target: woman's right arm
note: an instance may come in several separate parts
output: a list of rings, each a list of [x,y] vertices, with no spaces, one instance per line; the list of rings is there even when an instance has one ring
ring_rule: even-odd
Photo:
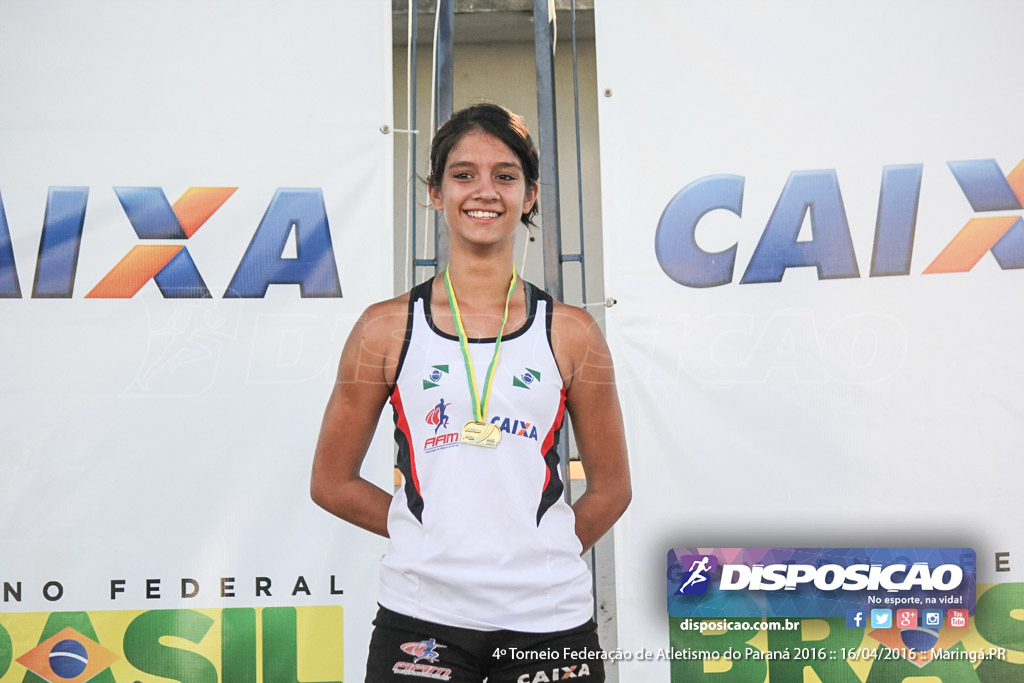
[[[335,384],[325,411],[313,461],[310,492],[315,503],[341,519],[383,536],[387,536],[387,514],[392,495],[360,476],[360,470],[394,380],[407,315],[405,306],[399,299],[372,305],[356,323],[343,349]]]

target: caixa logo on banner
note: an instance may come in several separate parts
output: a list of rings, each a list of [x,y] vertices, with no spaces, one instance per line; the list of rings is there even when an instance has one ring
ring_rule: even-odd
[[[816,267],[819,280],[861,277],[836,170],[796,171],[790,174],[740,280],[740,284],[780,282],[788,268]],[[654,247],[661,268],[673,280],[688,287],[702,288],[719,286],[733,282],[737,251],[737,244],[719,252],[706,252],[695,240],[699,222],[708,214],[721,209],[742,217],[745,178],[737,175],[711,175],[688,184],[669,201],[658,223]],[[883,168],[869,277],[906,275],[910,273],[922,179],[923,164],[887,166]],[[1024,222],[1018,214],[972,217],[923,272],[927,274],[969,271],[990,251],[1003,270],[1024,268]],[[1024,210],[1024,161],[1006,176],[994,159],[947,162],[949,168],[975,214]],[[813,239],[798,240],[804,220],[808,215]]]
[[[669,615],[676,617],[843,617],[848,609],[894,608],[921,608],[962,609],[973,615],[975,606],[976,556],[970,548],[677,548],[668,552],[667,586]]]
[[[211,294],[185,243],[238,189],[231,187],[191,187],[171,205],[160,187],[114,187],[114,191],[139,241],[84,297],[102,299],[131,298],[147,283],[153,280],[165,298],[212,298]],[[298,284],[302,297],[341,297],[341,289],[323,196],[320,188],[277,189],[237,266],[223,298],[263,298],[271,284]],[[74,290],[89,194],[89,187],[50,187],[48,193],[33,282],[31,298],[71,298]],[[0,196],[0,298],[22,298],[7,216]],[[295,257],[286,257],[286,246],[294,232]]]

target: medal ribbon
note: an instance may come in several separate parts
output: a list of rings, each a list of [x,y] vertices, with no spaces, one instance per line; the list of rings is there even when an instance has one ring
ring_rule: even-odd
[[[507,295],[500,329],[496,339],[494,353],[486,373],[483,389],[483,395],[478,391],[474,367],[472,362],[467,337],[447,266],[444,274],[449,303],[452,314],[454,324],[458,333],[459,341],[466,368],[468,381],[473,405],[474,420],[479,423],[485,423],[490,397],[493,386],[492,381],[499,355],[501,341],[505,325],[507,321],[510,301],[517,284],[515,269],[513,264],[512,280]]]

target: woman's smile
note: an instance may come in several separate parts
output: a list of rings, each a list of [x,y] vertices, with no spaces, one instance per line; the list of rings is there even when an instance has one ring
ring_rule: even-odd
[[[492,219],[497,218],[500,214],[496,212],[492,211],[474,210],[468,210],[467,213],[470,217],[477,219]]]

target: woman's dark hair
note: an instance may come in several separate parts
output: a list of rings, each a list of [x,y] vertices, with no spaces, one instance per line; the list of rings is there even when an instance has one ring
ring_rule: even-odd
[[[481,131],[491,135],[506,144],[520,161],[528,188],[539,179],[539,156],[523,117],[495,104],[484,103],[470,106],[455,112],[435,133],[430,150],[430,171],[426,180],[428,187],[439,190],[449,154],[463,136],[474,131]],[[527,226],[533,225],[533,219],[538,210],[539,202],[535,201],[530,210],[522,215],[521,220]]]

